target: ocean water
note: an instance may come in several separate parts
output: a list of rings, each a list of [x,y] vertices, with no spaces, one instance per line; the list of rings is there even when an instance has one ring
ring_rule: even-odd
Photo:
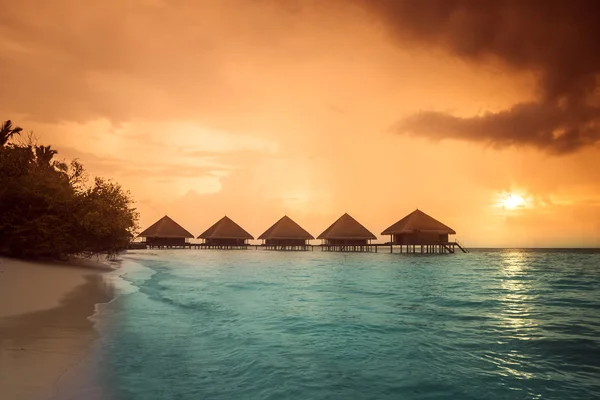
[[[272,399],[600,399],[600,252],[594,251],[493,250],[451,255],[347,254],[307,252],[174,250],[170,251],[133,251],[125,254],[118,285],[119,296],[100,310],[100,368],[108,398],[117,400]]]

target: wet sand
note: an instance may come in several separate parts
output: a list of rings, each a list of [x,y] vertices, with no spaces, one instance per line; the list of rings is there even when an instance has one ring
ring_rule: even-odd
[[[111,298],[111,290],[100,274],[107,265],[88,261],[73,264],[33,263],[1,258],[0,263],[0,329],[0,398],[15,400],[56,400],[65,398],[64,389],[66,378],[86,357],[97,334],[88,318],[93,314],[97,303],[108,302]]]

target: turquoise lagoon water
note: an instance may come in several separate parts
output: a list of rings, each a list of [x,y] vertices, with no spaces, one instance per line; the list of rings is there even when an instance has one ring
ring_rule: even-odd
[[[484,250],[455,255],[343,254],[315,252],[224,251],[182,250],[178,251],[131,251],[123,257],[121,295],[101,309],[100,367],[107,397],[114,400],[191,399],[600,399],[600,253],[592,251]]]

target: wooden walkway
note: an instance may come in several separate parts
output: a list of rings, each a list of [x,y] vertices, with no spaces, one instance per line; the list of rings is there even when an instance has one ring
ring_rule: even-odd
[[[148,245],[143,242],[137,242],[131,243],[128,249],[185,249],[208,250],[247,250],[252,249],[256,250],[285,251],[314,251],[315,248],[319,248],[325,252],[377,253],[379,248],[388,249],[390,253],[407,254],[453,254],[459,251],[467,253],[467,249],[458,241],[426,245],[401,245],[388,243],[380,244],[358,245],[327,245],[323,244],[317,245],[280,246],[268,245],[256,245],[252,244],[244,245],[211,245],[196,243],[188,243],[177,245]]]

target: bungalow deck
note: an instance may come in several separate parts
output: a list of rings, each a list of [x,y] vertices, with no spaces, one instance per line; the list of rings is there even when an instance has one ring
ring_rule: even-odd
[[[399,254],[454,254],[458,249],[464,253],[468,252],[466,248],[458,241],[452,242],[445,242],[434,244],[420,244],[402,245],[390,243],[387,243],[382,246],[388,246],[390,249],[390,253],[394,253],[394,248],[399,249]]]
[[[424,245],[402,245],[390,243],[361,245],[329,245],[325,244],[313,245],[284,246],[247,244],[245,245],[210,245],[202,243],[188,243],[173,245],[160,245],[148,244],[145,242],[134,242],[129,244],[128,249],[173,249],[222,250],[248,250],[252,248],[255,250],[282,251],[314,251],[315,246],[326,252],[336,252],[377,253],[379,248],[389,248],[389,253],[408,254],[453,254],[458,251],[468,254],[468,250],[458,241]]]
[[[274,251],[313,251],[315,246],[309,244],[305,245],[271,245],[263,244],[261,245],[257,245],[256,248],[265,250]]]

